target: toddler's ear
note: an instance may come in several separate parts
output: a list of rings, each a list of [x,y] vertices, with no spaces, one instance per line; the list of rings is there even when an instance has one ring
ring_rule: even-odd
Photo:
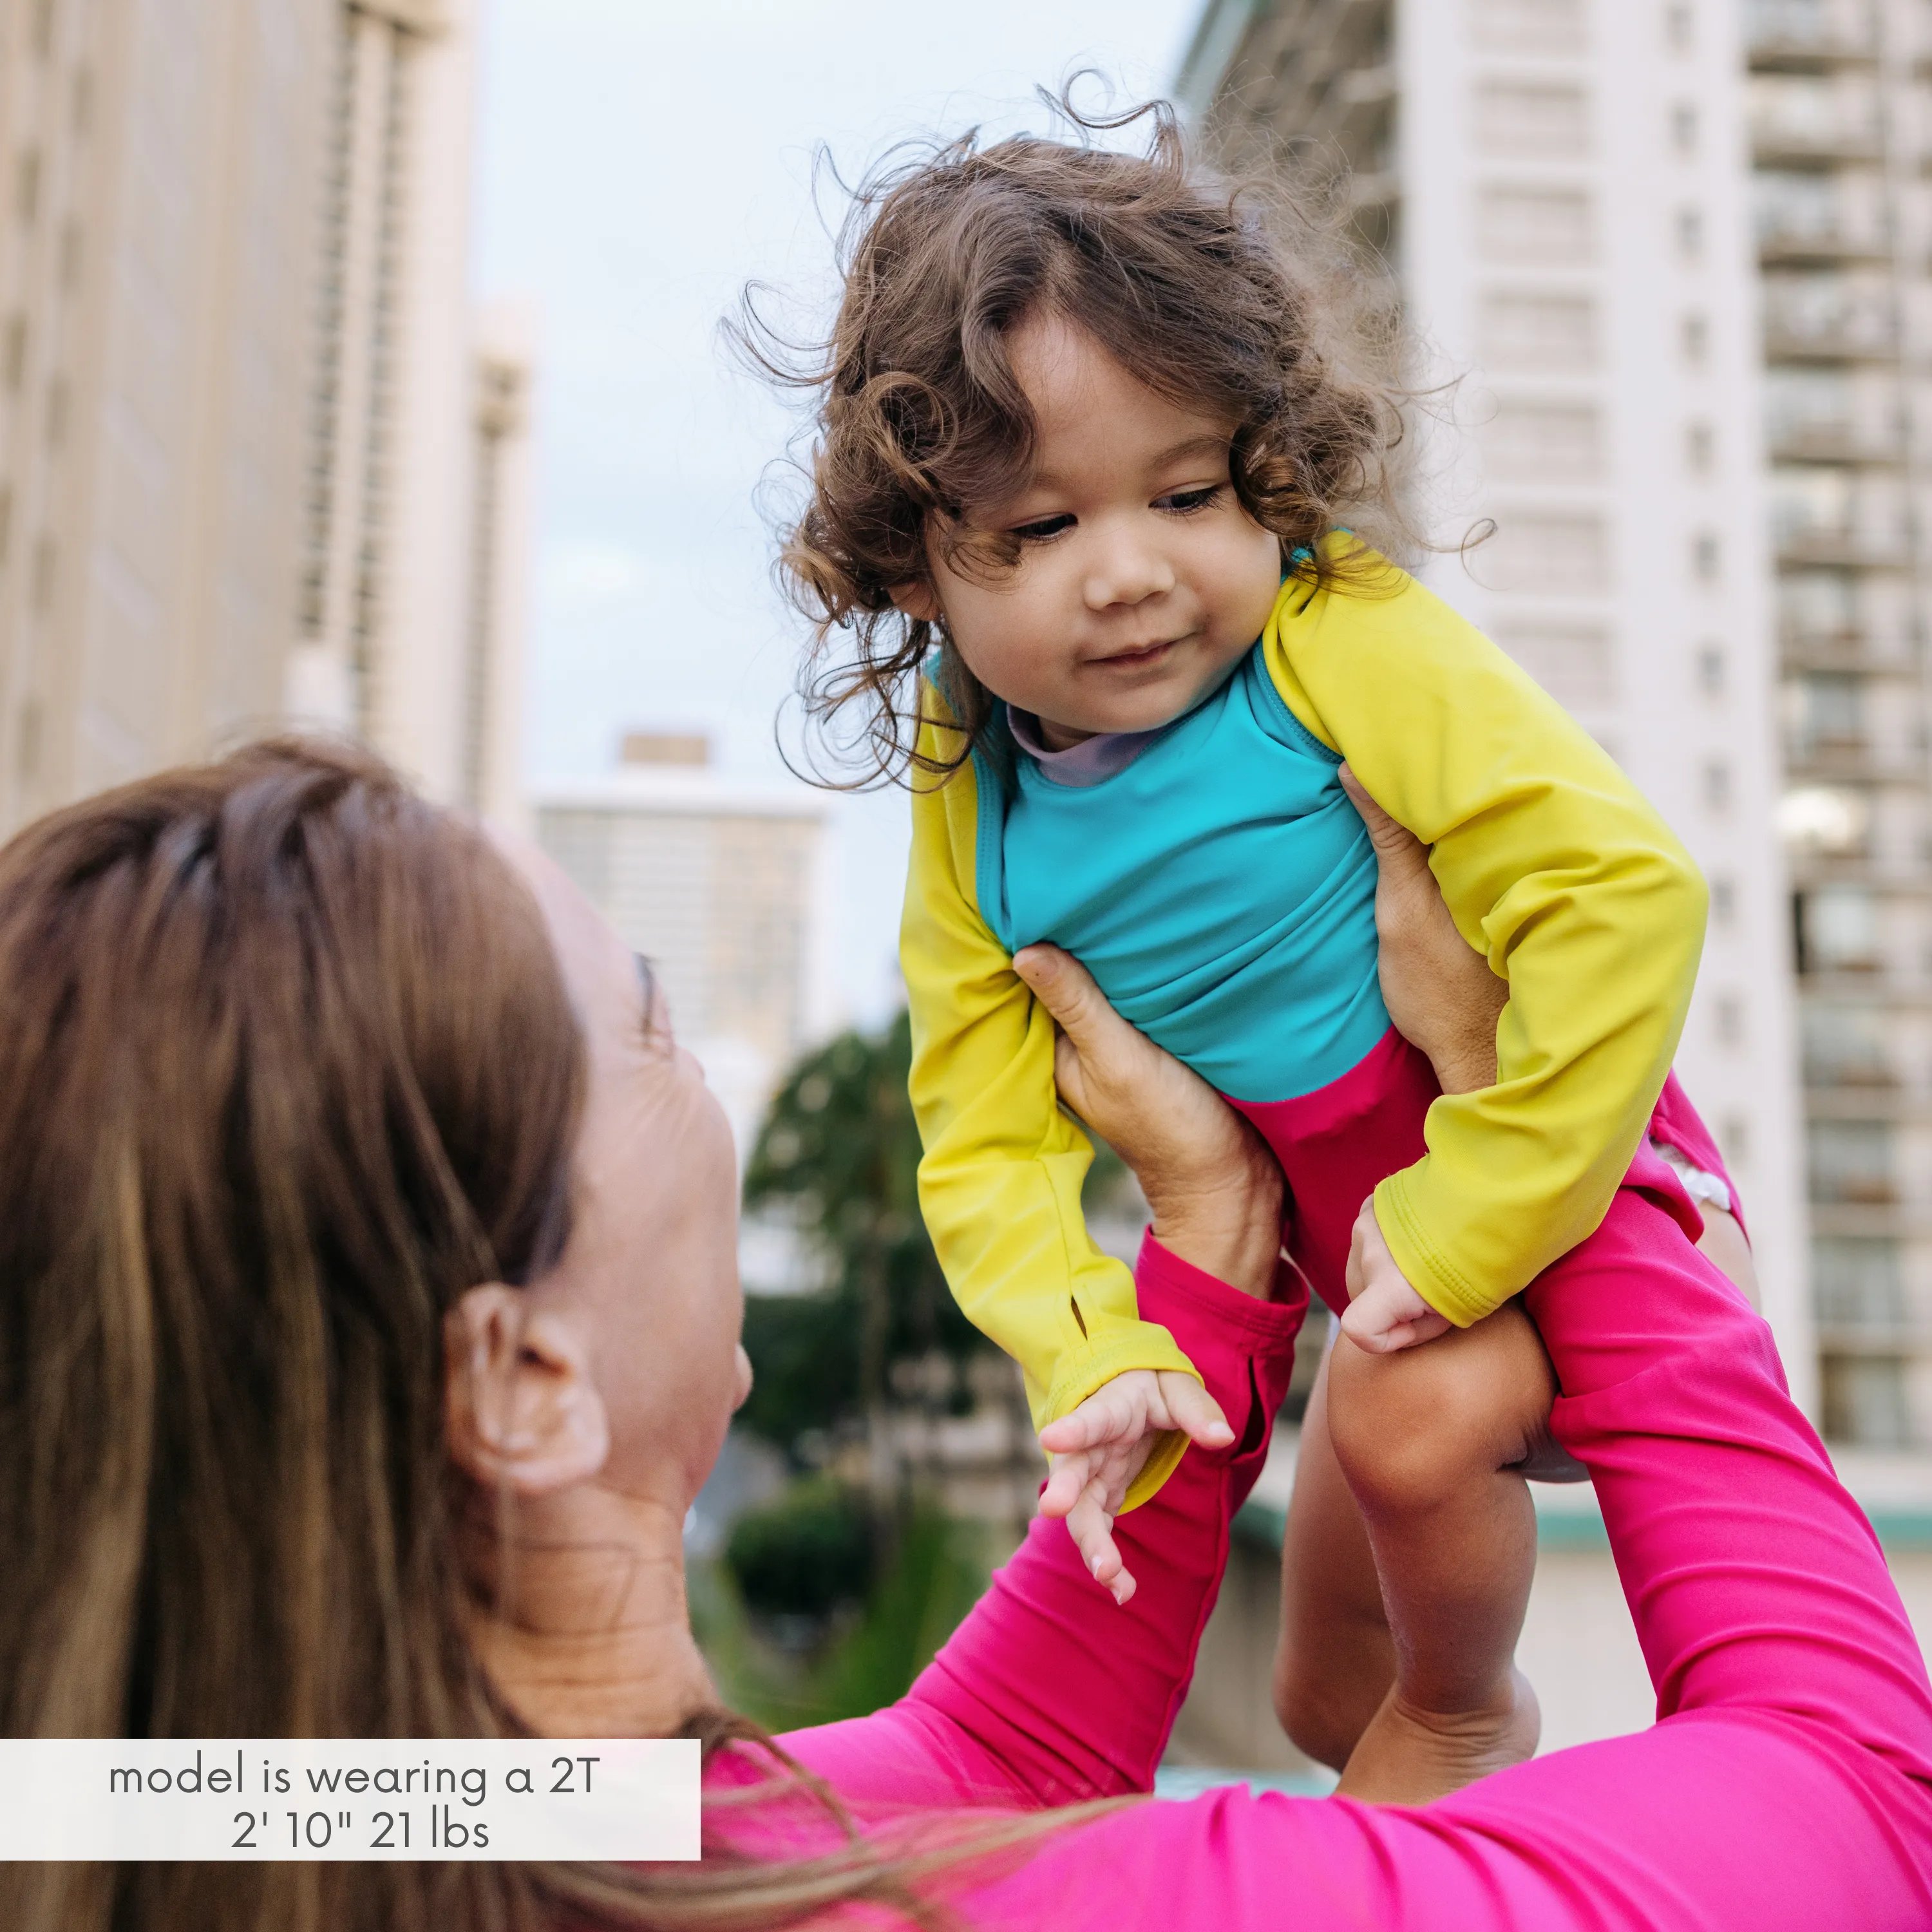
[[[943,615],[940,602],[930,582],[915,580],[891,588],[890,594],[896,608],[916,621],[937,622]]]

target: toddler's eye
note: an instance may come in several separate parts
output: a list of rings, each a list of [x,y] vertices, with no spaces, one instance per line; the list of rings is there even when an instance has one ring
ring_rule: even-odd
[[[1173,493],[1156,500],[1154,507],[1184,514],[1202,509],[1210,505],[1220,495],[1222,486],[1217,484]]]
[[[1010,534],[1024,542],[1036,542],[1049,538],[1072,526],[1076,520],[1071,514],[1064,513],[1013,527]]]

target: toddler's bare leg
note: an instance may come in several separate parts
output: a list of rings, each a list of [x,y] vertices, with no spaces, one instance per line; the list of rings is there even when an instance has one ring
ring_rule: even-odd
[[[1366,1525],[1334,1453],[1327,1424],[1328,1358],[1324,1357],[1304,1419],[1283,1546],[1281,1628],[1272,1684],[1274,1709],[1286,1734],[1308,1756],[1340,1772],[1396,1679],[1395,1651]]]
[[[1393,1637],[1396,1679],[1358,1741],[1341,1778],[1344,1793],[1380,1802],[1422,1804],[1534,1753],[1540,1723],[1534,1695],[1513,1663],[1535,1565],[1536,1520],[1525,1480],[1510,1469],[1545,1433],[1556,1386],[1540,1340],[1522,1309],[1514,1302],[1475,1327],[1394,1354],[1370,1355],[1342,1338],[1330,1358],[1326,1422],[1337,1463],[1362,1511]]]

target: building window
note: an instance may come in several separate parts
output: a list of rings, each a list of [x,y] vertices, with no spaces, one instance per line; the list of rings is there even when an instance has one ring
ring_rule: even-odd
[[[1892,1205],[1897,1199],[1891,1127],[1885,1120],[1826,1120],[1810,1121],[1807,1130],[1811,1198],[1821,1202],[1874,1205]]]
[[[37,219],[39,208],[42,160],[38,150],[29,149],[22,154],[17,165],[16,188],[16,217],[23,226],[31,226]]]
[[[1681,324],[1681,340],[1684,360],[1694,367],[1702,367],[1708,354],[1708,326],[1707,319],[1702,314],[1686,314]]]
[[[1708,422],[1698,422],[1687,425],[1685,437],[1686,460],[1690,470],[1694,476],[1708,476],[1714,466],[1714,430]]]
[[[1879,910],[1873,893],[1862,886],[1832,884],[1798,896],[1800,972],[1868,974],[1878,972],[1882,965]]]
[[[1665,9],[1665,30],[1666,39],[1673,50],[1680,52],[1689,51],[1694,43],[1694,12],[1688,0],[1673,0]]]
[[[27,323],[24,316],[16,314],[9,319],[5,328],[4,348],[0,348],[0,371],[9,390],[17,392],[23,382],[27,356]]]
[[[1584,0],[1474,0],[1472,11],[1474,38],[1479,44],[1513,55],[1581,52],[1586,43]]]
[[[1707,695],[1714,697],[1721,695],[1725,688],[1726,677],[1725,655],[1722,646],[1708,643],[1700,648],[1697,657],[1697,672],[1700,686]]]
[[[1701,584],[1714,584],[1720,576],[1720,552],[1719,538],[1713,532],[1703,532],[1696,535],[1693,542],[1693,565],[1694,574]]]
[[[1496,626],[1496,640],[1503,650],[1558,702],[1570,708],[1600,708],[1614,699],[1612,656],[1609,636],[1602,627],[1586,625],[1520,624],[1504,620]]]
[[[1870,1006],[1842,1004],[1814,1000],[1804,1002],[1800,1014],[1804,1078],[1808,1085],[1827,1088],[1882,1089],[1897,1084],[1884,1011]]]
[[[1824,1406],[1824,1433],[1832,1439],[1870,1447],[1898,1448],[1910,1446],[1912,1438],[1904,1363],[1899,1358],[1882,1355],[1846,1355],[1826,1354],[1822,1362]]]
[[[1485,296],[1482,316],[1482,339],[1484,356],[1498,368],[1543,374],[1580,374],[1592,370],[1598,359],[1594,304],[1587,296],[1528,291],[1494,291]]]
[[[1676,235],[1679,255],[1687,261],[1696,261],[1701,257],[1703,244],[1703,220],[1700,209],[1688,207],[1679,210],[1676,220]]]
[[[1493,475],[1506,481],[1565,482],[1594,481],[1602,470],[1601,431],[1599,411],[1589,405],[1504,400],[1500,403],[1484,437]]]
[[[1727,808],[1731,801],[1732,778],[1730,765],[1720,758],[1706,760],[1702,770],[1702,788],[1704,805],[1712,812],[1720,812]]]
[[[1587,96],[1581,87],[1571,84],[1528,80],[1492,79],[1483,81],[1477,87],[1474,124],[1478,144],[1483,152],[1514,158],[1560,160],[1585,159],[1590,148]]]
[[[1591,260],[1594,248],[1592,206],[1588,196],[1580,190],[1499,184],[1484,189],[1479,196],[1477,226],[1479,245],[1485,254],[1498,260],[1528,262],[1540,266],[1580,265]]]
[[[1728,1048],[1736,1048],[1743,1045],[1745,1031],[1744,1006],[1742,997],[1735,994],[1723,994],[1718,997],[1713,1008],[1714,1028],[1719,1044]]]
[[[1686,102],[1678,104],[1672,110],[1671,118],[1672,140],[1678,154],[1688,157],[1695,153],[1698,141],[1699,124],[1697,110],[1694,104]]]
[[[1709,880],[1711,916],[1714,925],[1727,928],[1735,922],[1737,913],[1737,893],[1734,881],[1726,875],[1716,875]]]
[[[1568,514],[1511,512],[1499,518],[1493,549],[1492,568],[1499,589],[1545,595],[1571,596],[1598,594],[1608,587],[1608,545],[1601,518],[1586,514]]]

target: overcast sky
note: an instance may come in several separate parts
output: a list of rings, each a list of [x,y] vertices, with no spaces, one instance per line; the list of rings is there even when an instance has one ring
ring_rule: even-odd
[[[727,770],[749,778],[783,778],[770,737],[774,716],[790,688],[798,634],[770,586],[770,542],[754,501],[761,475],[784,447],[790,418],[720,350],[716,324],[748,279],[775,281],[824,315],[830,248],[812,198],[814,153],[823,144],[848,178],[902,137],[979,124],[1003,132],[1048,124],[1032,90],[1091,64],[1133,98],[1170,87],[1200,0],[976,0],[956,8],[900,0],[487,0],[477,278],[482,291],[529,295],[542,316],[538,563],[530,635],[528,771],[537,783],[610,770],[623,729],[656,725],[706,729]],[[903,862],[904,801],[894,794],[836,806],[835,973],[849,1016],[874,1021],[896,1000],[891,966]]]

